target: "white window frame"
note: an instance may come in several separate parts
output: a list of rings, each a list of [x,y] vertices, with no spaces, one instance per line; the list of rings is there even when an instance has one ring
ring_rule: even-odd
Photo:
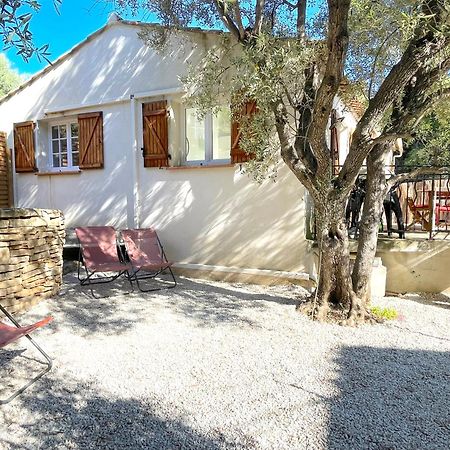
[[[74,166],[72,159],[72,146],[71,129],[71,125],[76,123],[78,126],[78,122],[76,118],[66,119],[62,120],[53,121],[48,123],[48,167],[50,171],[58,172],[79,170],[79,166]],[[68,163],[67,167],[53,167],[53,147],[52,128],[56,126],[60,126],[65,124],[66,128],[67,152]],[[79,128],[78,130],[78,143],[79,141]]]
[[[196,166],[228,164],[231,160],[231,121],[230,124],[230,148],[229,157],[225,159],[213,159],[213,113],[210,111],[206,113],[205,119],[205,144],[204,159],[188,161],[187,159],[188,153],[188,148],[186,128],[186,109],[195,109],[184,106],[183,109],[183,125],[182,129],[183,155],[182,164],[189,166]],[[221,105],[224,107],[230,107],[227,105]]]

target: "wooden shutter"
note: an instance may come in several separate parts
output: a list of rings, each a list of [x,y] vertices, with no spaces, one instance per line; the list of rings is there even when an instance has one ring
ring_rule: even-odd
[[[332,108],[331,115],[330,138],[330,150],[333,166],[333,175],[337,175],[340,171],[339,150],[339,145],[338,132],[336,126],[337,122],[338,122],[336,110]]]
[[[239,143],[242,133],[240,129],[239,122],[238,120],[233,120],[231,128],[231,163],[241,163],[246,162],[254,158],[256,156],[254,154],[250,154],[246,152],[239,147]],[[238,114],[239,116],[250,117],[257,112],[257,106],[255,101],[248,101],[242,106],[240,111]]]
[[[169,166],[168,139],[168,122],[167,101],[157,101],[143,104],[143,147],[144,167],[165,167]]]
[[[0,132],[0,208],[7,208],[12,206],[12,199],[11,166],[10,153],[7,147],[6,134],[1,132]]]
[[[79,165],[80,169],[96,169],[104,167],[103,142],[103,116],[102,112],[92,112],[90,113],[82,114],[78,115],[79,150]]]
[[[36,170],[35,157],[35,145],[34,134],[35,124],[30,121],[19,123],[14,124],[14,139],[15,161],[15,168],[16,172],[32,172]]]

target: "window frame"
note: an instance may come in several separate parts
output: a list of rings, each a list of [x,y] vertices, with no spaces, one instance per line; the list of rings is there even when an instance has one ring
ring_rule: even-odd
[[[188,161],[187,128],[187,116],[186,111],[189,109],[197,109],[192,107],[183,106],[183,115],[182,138],[183,146],[182,144],[183,151],[182,164],[188,166],[197,166],[218,165],[229,164],[231,161],[231,113],[230,111],[229,142],[229,147],[228,158],[216,159],[213,158],[214,154],[213,141],[213,111],[208,111],[205,116],[204,121],[205,136],[204,137],[204,159]],[[230,109],[230,105],[219,105]]]
[[[75,117],[58,120],[55,120],[48,123],[48,168],[50,172],[61,172],[79,170],[79,165],[73,165],[72,142],[71,125],[74,124],[78,125],[78,121]],[[68,163],[66,167],[58,166],[60,167],[53,167],[53,143],[52,128],[58,126],[65,125],[66,129],[67,157]],[[78,132],[77,138],[79,144],[79,127]],[[78,148],[78,155],[79,153],[79,146]],[[61,140],[60,138],[57,140]]]

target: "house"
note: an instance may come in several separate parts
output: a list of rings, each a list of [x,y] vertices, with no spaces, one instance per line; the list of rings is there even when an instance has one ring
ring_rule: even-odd
[[[276,183],[268,179],[259,186],[243,170],[247,156],[237,145],[237,132],[226,111],[228,105],[223,105],[223,114],[208,114],[203,122],[183,103],[183,89],[180,78],[218,38],[220,32],[187,28],[172,36],[168,51],[162,54],[147,46],[138,36],[142,23],[124,21],[113,15],[107,24],[0,101],[0,130],[7,133],[8,146],[14,149],[15,169],[13,179],[15,206],[60,209],[64,212],[67,228],[84,225],[111,225],[119,228],[156,226],[172,260],[185,267],[266,274],[272,271],[307,274],[311,262],[305,230],[305,190],[282,163]],[[347,114],[350,125],[341,124],[338,138],[340,151],[344,151],[348,145],[353,120],[337,100],[338,117]]]

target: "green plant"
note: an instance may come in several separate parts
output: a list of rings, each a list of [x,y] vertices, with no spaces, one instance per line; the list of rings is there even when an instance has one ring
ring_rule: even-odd
[[[399,315],[396,309],[392,308],[384,308],[377,306],[371,306],[370,310],[374,316],[381,319],[388,320],[393,320],[398,319]]]

